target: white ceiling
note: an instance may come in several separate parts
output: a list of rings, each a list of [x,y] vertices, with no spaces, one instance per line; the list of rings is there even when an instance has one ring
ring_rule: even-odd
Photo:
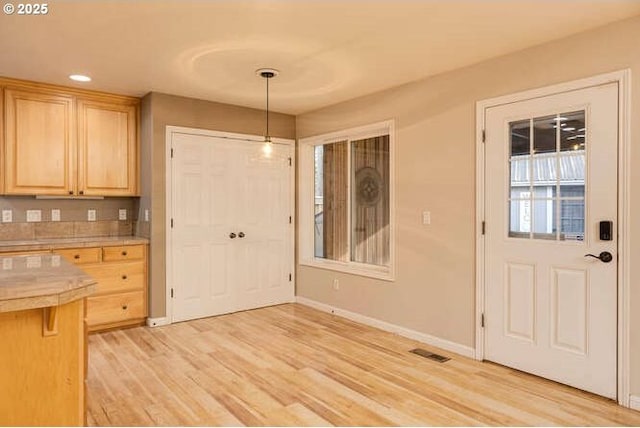
[[[376,0],[297,0],[235,0],[75,1],[49,0],[49,13],[45,16],[24,16],[0,14],[0,75],[139,96],[155,91],[264,109],[266,83],[254,73],[260,66],[280,69],[280,76],[270,81],[271,109],[286,113],[297,114],[498,56],[632,16],[640,14],[639,0]],[[94,81],[83,85],[71,82],[66,76],[73,73],[89,74]]]

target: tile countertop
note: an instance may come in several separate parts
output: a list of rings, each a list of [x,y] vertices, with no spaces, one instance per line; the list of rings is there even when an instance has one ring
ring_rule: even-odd
[[[53,254],[36,254],[32,255],[12,256],[0,257],[0,312],[8,312],[62,305],[88,296],[94,292],[96,287],[96,280],[60,256]]]
[[[115,236],[111,237],[92,237],[70,238],[55,238],[32,240],[24,240],[0,241],[0,252],[19,251],[40,251],[38,250],[49,251],[54,249],[87,247],[112,246],[146,244],[150,243],[148,239],[134,236]]]

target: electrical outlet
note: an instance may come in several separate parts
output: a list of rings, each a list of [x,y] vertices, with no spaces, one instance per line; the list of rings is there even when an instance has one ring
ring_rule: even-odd
[[[126,220],[127,218],[127,209],[119,209],[119,220]]]
[[[2,222],[5,223],[11,223],[12,221],[12,210],[8,209],[4,209],[6,210],[2,210]]]
[[[26,221],[29,222],[39,222],[42,220],[41,215],[41,210],[27,210],[26,213]]]
[[[51,258],[51,266],[54,267],[59,267],[61,262],[61,256],[59,255],[52,255]]]
[[[10,257],[2,258],[3,270],[12,270],[13,268],[13,259]]]
[[[145,209],[144,212],[144,220],[145,222],[149,222],[150,218],[150,216],[149,209]]]
[[[422,221],[423,225],[430,225],[431,223],[431,218],[430,211],[424,211],[422,214]]]
[[[87,220],[90,221],[96,221],[96,210],[94,209],[88,209],[87,212]]]
[[[339,286],[339,281],[338,279],[334,279],[333,282],[333,289],[337,291],[340,287]]]
[[[54,222],[59,222],[61,219],[61,213],[60,209],[51,209],[51,221]]]

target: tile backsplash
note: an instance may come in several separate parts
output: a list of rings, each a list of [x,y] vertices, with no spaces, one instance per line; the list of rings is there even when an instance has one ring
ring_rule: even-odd
[[[73,199],[39,199],[26,197],[0,197],[0,211],[11,210],[12,222],[0,222],[0,240],[34,240],[48,238],[91,237],[108,236],[128,236],[135,235],[135,225],[137,221],[138,203],[138,198]],[[41,219],[37,222],[27,222],[27,210],[39,210]],[[52,210],[59,210],[60,217],[59,221],[52,221]],[[95,221],[88,221],[88,210],[95,210]],[[119,220],[120,210],[126,210],[126,220]]]

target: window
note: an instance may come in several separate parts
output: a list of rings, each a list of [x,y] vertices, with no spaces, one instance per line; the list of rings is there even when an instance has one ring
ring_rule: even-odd
[[[300,147],[300,219],[301,233],[300,260],[303,264],[385,279],[392,279],[393,255],[393,142],[392,121],[302,140]]]
[[[572,241],[583,241],[585,237],[585,141],[586,131],[585,111],[574,111],[510,122],[510,197],[509,202],[510,220],[509,237],[523,239],[538,239]]]

